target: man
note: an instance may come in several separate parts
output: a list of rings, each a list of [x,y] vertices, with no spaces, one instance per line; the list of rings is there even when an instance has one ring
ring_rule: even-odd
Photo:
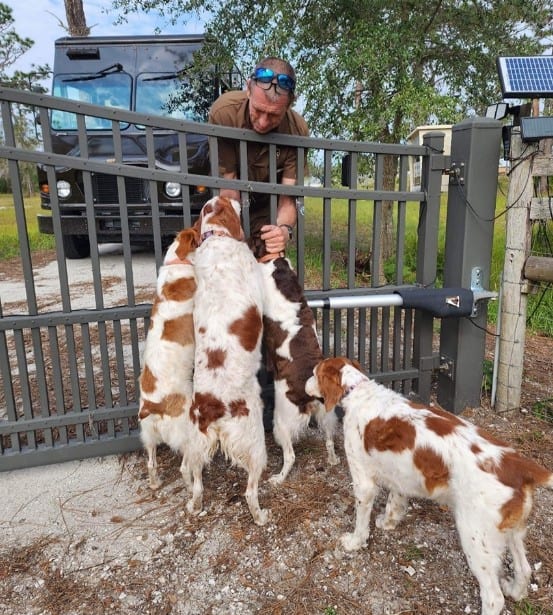
[[[260,134],[274,132],[293,135],[308,136],[308,129],[304,119],[291,108],[295,98],[295,71],[289,63],[276,57],[267,57],[259,62],[247,82],[246,91],[228,91],[213,103],[209,115],[209,123],[232,127],[251,129]],[[250,215],[250,245],[256,246],[258,237],[265,243],[266,253],[273,254],[284,252],[293,230],[297,217],[295,198],[287,195],[280,195],[278,200],[276,224],[270,224],[270,198],[268,194],[253,193],[249,195]],[[248,181],[269,182],[269,145],[261,143],[248,143]],[[219,140],[219,174],[228,179],[240,179],[239,140]],[[277,181],[285,185],[296,185],[297,151],[294,147],[277,146]],[[240,201],[240,191],[222,189],[220,194]]]

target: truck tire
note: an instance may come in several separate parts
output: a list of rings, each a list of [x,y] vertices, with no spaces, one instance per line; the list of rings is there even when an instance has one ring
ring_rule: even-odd
[[[90,257],[90,244],[88,236],[84,235],[63,235],[63,245],[65,257],[69,259],[80,259]]]

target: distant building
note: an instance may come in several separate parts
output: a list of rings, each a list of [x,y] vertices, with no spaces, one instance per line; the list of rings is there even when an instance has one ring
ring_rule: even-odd
[[[442,132],[445,134],[443,155],[450,155],[451,151],[451,146],[452,124],[445,125],[429,125],[419,126],[410,133],[407,138],[407,143],[414,145],[422,145],[424,135],[430,132]],[[421,188],[421,158],[413,156],[409,158],[410,191],[419,191]],[[449,176],[445,173],[442,177],[441,192],[447,192],[449,183]]]

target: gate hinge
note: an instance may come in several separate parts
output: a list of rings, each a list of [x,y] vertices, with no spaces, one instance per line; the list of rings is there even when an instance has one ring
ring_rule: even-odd
[[[419,362],[419,372],[430,372],[435,370],[440,367],[440,357],[437,353],[429,356],[424,357],[420,357]]]
[[[449,173],[449,171],[451,164],[451,156],[442,154],[435,154],[430,157],[430,166],[431,170],[441,170],[445,173]]]

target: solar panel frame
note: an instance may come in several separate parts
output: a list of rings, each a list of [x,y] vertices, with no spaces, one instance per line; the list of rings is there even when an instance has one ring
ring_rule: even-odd
[[[504,98],[546,98],[553,97],[553,56],[531,56],[523,57],[501,56],[496,61],[502,91]]]

